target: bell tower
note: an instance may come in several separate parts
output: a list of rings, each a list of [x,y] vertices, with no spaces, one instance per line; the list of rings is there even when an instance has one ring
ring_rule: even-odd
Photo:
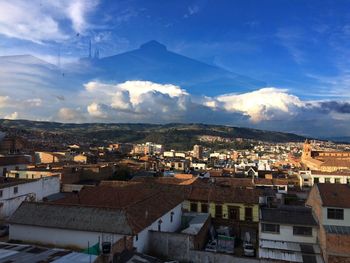
[[[311,144],[308,139],[306,139],[303,145],[302,160],[308,158],[312,158],[312,148]]]

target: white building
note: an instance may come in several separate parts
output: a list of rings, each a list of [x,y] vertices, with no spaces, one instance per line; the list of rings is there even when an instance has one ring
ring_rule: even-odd
[[[273,208],[261,208],[259,227],[259,258],[270,260],[277,260],[291,262],[308,262],[303,260],[306,256],[311,257],[317,261],[314,262],[323,262],[320,253],[320,249],[317,244],[318,226],[310,208],[302,207],[287,207]]]
[[[50,244],[60,247],[74,246],[83,249],[90,245],[105,241],[109,242],[115,247],[131,249],[135,247],[137,252],[147,252],[150,239],[150,231],[175,232],[180,228],[182,212],[182,198],[173,193],[163,192],[153,189],[148,189],[143,185],[132,184],[121,187],[103,186],[83,188],[77,196],[68,196],[59,202],[25,202],[18,208],[9,221],[9,238],[26,242],[46,244]]]
[[[43,200],[43,198],[56,193],[60,192],[60,179],[56,176],[48,177],[35,180],[20,180],[16,179],[4,178],[2,183],[0,183],[0,219],[8,219],[16,210],[20,206],[23,201],[39,201]]]
[[[299,171],[298,176],[300,182],[300,186],[302,187],[306,186],[307,187],[312,187],[314,184],[319,183],[331,183],[346,184],[350,184],[350,171],[343,171],[327,172],[311,170],[308,170],[304,171]]]
[[[205,170],[207,169],[207,165],[206,163],[192,162],[191,161],[190,167],[194,169],[195,170]]]
[[[27,166],[32,160],[31,161],[31,156],[27,155],[8,155],[6,156],[0,156],[0,176],[1,176],[5,177],[8,171],[12,170],[25,169]]]

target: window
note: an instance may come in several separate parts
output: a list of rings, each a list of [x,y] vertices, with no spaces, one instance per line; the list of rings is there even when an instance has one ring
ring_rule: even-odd
[[[138,241],[138,235],[136,235],[135,238],[136,241]]]
[[[161,227],[162,221],[160,218],[158,221],[158,231],[160,232],[161,231]]]
[[[190,211],[195,212],[199,211],[198,210],[198,204],[196,203],[190,203]]]
[[[253,217],[253,213],[252,210],[254,210],[250,207],[245,207],[245,220],[248,221],[252,221]]]
[[[293,226],[293,235],[299,235],[308,236],[312,236],[312,227],[307,227],[297,226]]]
[[[335,183],[340,184],[341,183],[341,179],[339,178],[335,178]]]
[[[18,192],[18,187],[16,187],[18,186],[14,187],[14,194],[17,194]]]
[[[222,218],[222,205],[216,205],[215,208],[215,217],[218,218]]]
[[[3,191],[1,189],[0,191],[0,197],[4,196],[3,195]]]
[[[274,233],[279,234],[280,232],[280,226],[277,224],[267,224],[263,223],[262,226],[262,232]]]
[[[331,179],[329,178],[325,178],[325,183],[331,183]]]
[[[173,220],[174,212],[172,211],[170,214],[170,221],[172,224]]]
[[[347,178],[347,184],[350,184],[350,178]]]
[[[204,213],[208,213],[208,204],[204,203],[202,203],[201,206],[201,212]]]
[[[328,208],[327,211],[327,218],[330,219],[343,220],[344,218],[344,210],[342,209],[338,209]]]
[[[314,184],[315,184],[319,183],[319,179],[320,178],[316,177],[314,179]]]
[[[239,207],[235,207],[231,206],[229,207],[228,208],[228,215],[229,219],[238,221],[240,218],[239,211]]]

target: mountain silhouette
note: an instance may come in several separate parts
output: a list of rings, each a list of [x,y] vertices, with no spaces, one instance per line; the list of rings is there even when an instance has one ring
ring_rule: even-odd
[[[265,86],[264,82],[256,80],[246,76],[231,72],[216,66],[207,64],[191,58],[169,51],[166,46],[154,40],[141,45],[138,49],[108,57],[100,58],[85,58],[61,68],[30,55],[10,56],[0,57],[0,81],[4,87],[9,88],[15,87],[19,90],[41,88],[40,92],[45,90],[45,88],[56,89],[61,92],[77,89],[81,89],[83,84],[89,81],[96,79],[110,83],[119,83],[131,80],[140,80],[149,81],[166,84],[173,84],[185,89],[191,94],[213,96],[226,93],[243,92],[259,88]]]

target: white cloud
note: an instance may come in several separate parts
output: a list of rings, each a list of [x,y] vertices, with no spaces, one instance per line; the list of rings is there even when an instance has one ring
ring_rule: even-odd
[[[184,90],[177,86],[169,84],[160,84],[147,81],[127,81],[123,83],[114,85],[95,81],[85,84],[85,88],[91,98],[93,101],[88,107],[88,111],[91,116],[99,118],[110,118],[113,113],[115,117],[117,110],[129,115],[129,117],[133,119],[138,118],[167,119],[176,119],[183,114],[191,103],[190,95]],[[163,115],[167,113],[169,115]]]
[[[8,119],[12,120],[17,119],[19,115],[18,112],[14,112],[10,114],[5,116],[4,119]]]
[[[219,96],[213,99],[206,98],[205,105],[214,108],[222,108],[230,112],[240,112],[250,117],[250,120],[254,122],[259,122],[265,120],[274,120],[283,117],[296,115],[299,109],[305,106],[304,102],[294,95],[288,94],[286,90],[283,89],[271,88],[272,87],[241,94],[227,94]]]
[[[103,105],[95,102],[94,102],[89,105],[88,104],[87,110],[89,114],[93,117],[98,118],[103,118],[103,119],[108,117],[108,112],[104,109]]]
[[[69,31],[73,31],[79,33],[83,33],[89,25],[86,20],[86,15],[93,10],[97,3],[97,1],[91,0],[75,0],[77,1],[63,0],[59,1],[53,0],[48,0],[44,1],[38,0],[29,1],[23,0],[13,0],[9,1],[5,0],[0,0],[0,34],[13,38],[31,41],[35,43],[42,43],[46,41],[62,41],[69,38]],[[63,26],[67,24],[66,21],[71,23],[71,29]]]

